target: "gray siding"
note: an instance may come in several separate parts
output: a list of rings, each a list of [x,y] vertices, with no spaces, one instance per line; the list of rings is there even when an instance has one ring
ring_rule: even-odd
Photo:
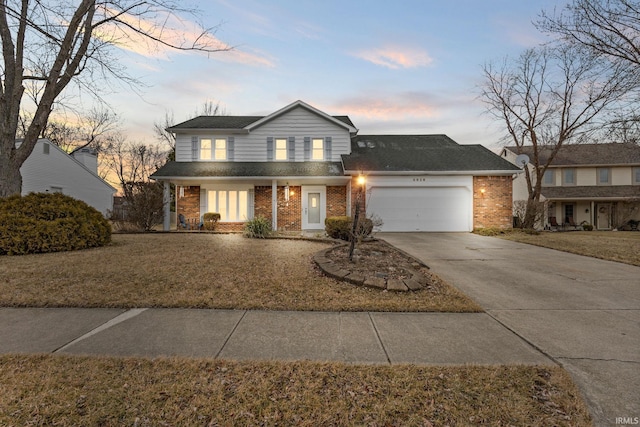
[[[348,130],[325,119],[300,106],[256,128],[248,135],[234,135],[234,156],[233,161],[243,162],[250,161],[268,161],[267,154],[267,137],[295,139],[295,147],[292,151],[296,159],[289,159],[295,161],[304,161],[304,138],[331,138],[331,158],[325,161],[341,161],[341,154],[350,154],[350,135]],[[176,138],[176,161],[191,161],[191,134],[178,134]],[[204,132],[197,135],[206,138],[227,137],[231,136]]]

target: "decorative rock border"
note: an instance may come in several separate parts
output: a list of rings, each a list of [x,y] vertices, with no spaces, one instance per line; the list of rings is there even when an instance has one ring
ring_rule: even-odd
[[[339,245],[334,247],[322,250],[314,254],[313,258],[315,262],[324,274],[337,280],[344,281],[357,285],[383,290],[399,292],[417,291],[427,286],[428,282],[426,277],[418,272],[409,267],[402,266],[411,274],[411,277],[406,279],[386,278],[379,275],[374,271],[363,274],[347,270],[340,266],[335,264],[328,256],[329,253],[337,248],[346,245]],[[402,252],[406,256],[410,257],[406,253]],[[420,265],[422,263],[416,260]]]

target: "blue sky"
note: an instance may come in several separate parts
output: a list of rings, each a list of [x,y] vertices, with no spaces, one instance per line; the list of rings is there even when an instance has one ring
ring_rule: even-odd
[[[106,99],[122,117],[124,129],[132,140],[151,142],[153,122],[162,120],[166,111],[172,111],[177,122],[188,119],[205,100],[218,101],[229,115],[261,115],[273,112],[298,99],[332,115],[349,115],[361,134],[446,134],[461,144],[481,144],[495,149],[502,132],[498,123],[485,114],[483,105],[478,99],[483,64],[488,61],[500,61],[506,55],[514,56],[546,39],[531,25],[542,9],[550,11],[564,6],[565,0],[459,0],[341,1],[274,0],[269,2],[249,0],[214,0],[201,2],[199,20],[208,27],[220,24],[213,41],[235,46],[233,50],[209,55],[153,49],[130,49],[123,53],[122,62],[131,74],[146,82],[141,97],[125,90],[118,90]]]

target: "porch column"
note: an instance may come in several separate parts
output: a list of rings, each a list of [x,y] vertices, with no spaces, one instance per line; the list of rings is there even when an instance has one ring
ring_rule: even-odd
[[[163,181],[163,209],[164,213],[163,224],[163,231],[170,231],[170,222],[171,216],[170,203],[171,199],[170,192],[170,185],[169,181]]]
[[[277,229],[277,222],[278,224],[277,217],[277,180],[272,180],[272,228],[275,232]]]

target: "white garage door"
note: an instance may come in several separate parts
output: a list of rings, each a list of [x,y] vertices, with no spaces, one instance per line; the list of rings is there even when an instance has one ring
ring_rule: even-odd
[[[440,232],[471,231],[472,213],[472,195],[467,187],[372,187],[367,204],[367,212],[378,216],[383,220],[382,231],[423,231]]]

